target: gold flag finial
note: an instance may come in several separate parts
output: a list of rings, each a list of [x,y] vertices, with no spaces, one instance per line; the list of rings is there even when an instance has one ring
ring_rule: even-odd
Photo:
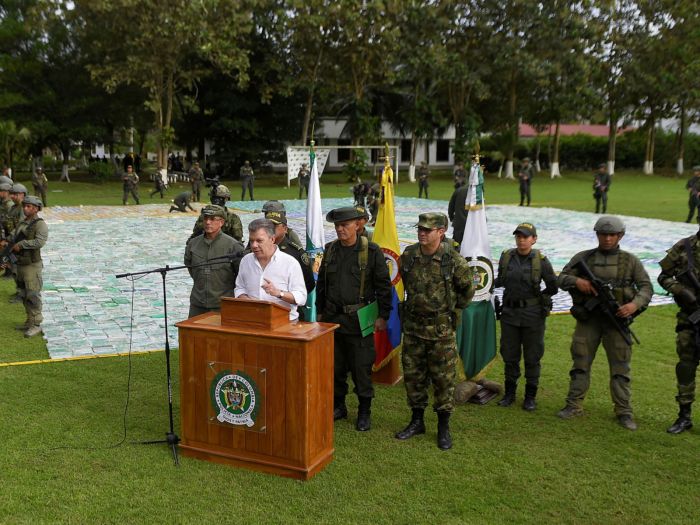
[[[479,164],[480,160],[480,144],[478,140],[477,138],[474,147],[474,151],[473,158],[476,164]]]
[[[384,167],[386,168],[390,167],[390,161],[392,158],[390,155],[388,142],[385,142],[384,151],[384,156],[379,158],[381,159],[379,160],[384,160]]]

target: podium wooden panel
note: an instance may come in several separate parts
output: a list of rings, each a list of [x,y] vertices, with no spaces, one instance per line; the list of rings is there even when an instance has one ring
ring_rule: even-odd
[[[270,302],[222,298],[221,314],[210,312],[178,323],[180,347],[181,435],[180,449],[184,455],[304,480],[313,476],[333,459],[333,332],[338,325],[326,323],[289,323],[287,309]],[[211,395],[207,374],[209,363],[217,362],[234,370],[247,366],[265,370],[266,391],[263,396],[265,407],[265,429],[260,431],[237,425],[221,424],[210,416]]]

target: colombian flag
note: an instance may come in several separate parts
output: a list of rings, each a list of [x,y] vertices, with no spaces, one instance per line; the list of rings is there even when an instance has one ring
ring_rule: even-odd
[[[375,372],[383,367],[401,350],[401,325],[398,314],[398,305],[405,295],[399,269],[400,248],[396,224],[394,208],[393,172],[386,154],[385,165],[380,179],[381,189],[378,212],[373,235],[373,242],[379,245],[383,252],[389,270],[392,287],[392,311],[387,324],[387,330],[374,332],[374,340],[376,356],[373,368]]]

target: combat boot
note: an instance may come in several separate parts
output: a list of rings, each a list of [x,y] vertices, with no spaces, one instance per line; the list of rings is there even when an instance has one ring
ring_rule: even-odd
[[[357,431],[369,431],[371,427],[371,407],[372,397],[362,397],[358,396],[359,405],[358,410],[358,414],[355,427]]]
[[[505,385],[505,393],[502,399],[498,403],[499,406],[504,407],[509,407],[514,403],[515,399],[516,389],[517,385],[516,381],[506,380]]]
[[[24,332],[24,337],[28,338],[39,334],[42,333],[40,326],[34,325],[30,327]]]
[[[583,409],[572,405],[567,405],[557,413],[557,416],[562,419],[569,419],[583,415],[584,411]]]
[[[345,404],[345,400],[344,397],[334,397],[334,411],[333,415],[334,417],[334,421],[347,418],[348,414],[347,408]]]
[[[693,426],[691,418],[691,404],[679,404],[679,412],[678,417],[672,426],[667,429],[667,432],[673,434],[678,434],[691,429]]]
[[[624,428],[628,430],[633,431],[637,430],[637,425],[633,418],[630,414],[623,414],[618,416],[617,415],[617,420],[620,425]]]
[[[527,411],[534,411],[537,405],[536,402],[536,396],[538,388],[537,386],[526,384],[525,389],[525,397],[523,401],[522,408]]]
[[[426,431],[424,421],[424,409],[414,408],[412,411],[412,418],[408,425],[402,430],[395,434],[395,438],[401,440],[405,440],[420,434],[425,434]]]
[[[449,420],[452,413],[445,411],[437,411],[438,419],[437,446],[442,450],[448,450],[452,448],[452,439],[449,430]]]

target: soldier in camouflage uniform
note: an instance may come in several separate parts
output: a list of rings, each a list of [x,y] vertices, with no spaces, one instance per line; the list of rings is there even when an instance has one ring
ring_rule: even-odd
[[[200,167],[199,162],[194,162],[193,165],[189,171],[189,177],[192,189],[192,200],[197,202],[201,200],[200,199],[201,184],[204,178],[203,172]]]
[[[298,198],[301,199],[304,191],[306,192],[306,196],[308,197],[308,192],[310,181],[310,172],[307,164],[302,164],[298,172],[298,176],[299,194]]]
[[[685,223],[691,223],[696,211],[700,205],[700,165],[693,167],[693,177],[688,180],[685,186],[689,194],[689,198],[688,202],[689,212]],[[700,221],[700,214],[698,218]]]
[[[12,201],[9,196],[9,192],[12,186],[12,185],[5,182],[0,182],[0,240],[3,239],[10,234],[12,230],[9,223],[9,210],[12,205]]]
[[[606,352],[610,369],[610,390],[618,423],[626,429],[636,430],[630,399],[630,374],[631,347],[612,323],[599,308],[585,306],[597,294],[591,281],[583,277],[576,265],[580,261],[584,261],[593,273],[602,283],[610,285],[617,302],[621,305],[616,313],[618,318],[627,320],[645,309],[651,300],[653,289],[648,275],[639,259],[632,254],[619,248],[619,243],[625,232],[625,225],[618,217],[602,216],[594,226],[598,241],[597,249],[583,251],[576,254],[560,273],[558,280],[559,287],[571,294],[573,305],[571,311],[577,322],[572,340],[571,350],[573,365],[570,374],[570,385],[565,407],[557,413],[560,418],[567,419],[583,414],[582,403],[589,388],[592,361],[601,342]]]
[[[516,248],[504,251],[499,259],[498,275],[494,283],[494,287],[504,287],[502,312],[500,317],[501,329],[500,351],[505,365],[505,393],[498,406],[508,407],[515,401],[517,382],[520,376],[520,361],[522,356],[524,360],[526,384],[522,409],[529,411],[535,410],[537,393],[541,368],[540,363],[544,350],[545,319],[551,310],[552,304],[551,297],[557,293],[556,276],[548,259],[540,251],[532,248],[538,239],[535,226],[530,223],[520,223],[514,231]],[[539,284],[544,281],[546,288],[542,291]]]
[[[250,196],[250,201],[254,200],[253,193],[254,185],[254,181],[255,177],[254,172],[248,160],[246,160],[240,170],[240,177],[242,189],[241,201],[245,201],[245,194],[247,189]]]
[[[32,183],[34,191],[35,196],[39,197],[45,207],[47,205],[46,194],[48,187],[48,180],[41,167],[37,167],[35,171],[32,176]]]
[[[455,333],[461,311],[468,306],[474,294],[472,273],[465,259],[442,240],[448,224],[447,217],[441,213],[424,213],[419,216],[418,229],[418,243],[406,248],[400,258],[400,266],[406,297],[402,307],[403,350],[402,361],[408,403],[412,411],[412,418],[408,426],[394,436],[398,439],[403,440],[425,433],[424,412],[428,404],[428,387],[432,382],[434,389],[434,408],[438,417],[437,446],[444,451],[453,447],[449,429],[449,420],[454,407],[457,353]]]
[[[598,169],[598,170],[594,175],[593,189],[594,191],[593,195],[596,203],[595,213],[600,213],[602,202],[602,213],[606,213],[608,197],[608,193],[612,180],[610,175],[607,171],[607,165],[604,163],[600,163]]]
[[[359,402],[358,415],[355,427],[357,431],[366,431],[370,429],[371,404],[374,393],[371,376],[372,366],[375,360],[374,334],[363,336],[357,311],[375,301],[377,301],[378,316],[374,324],[374,330],[384,330],[392,308],[392,293],[388,268],[382,251],[379,246],[358,235],[358,221],[364,214],[364,208],[346,207],[333,210],[327,214],[326,220],[334,223],[338,240],[327,244],[318,275],[316,294],[317,320],[340,324],[339,328],[334,332],[334,420],[346,418],[348,414],[344,399],[348,392],[347,377],[348,371],[352,376]]]
[[[137,205],[140,204],[138,193],[139,176],[133,171],[133,165],[130,164],[126,166],[126,172],[124,172],[122,176],[123,188],[123,205],[127,205],[129,194],[132,195]]]
[[[425,161],[422,161],[420,166],[418,175],[419,191],[419,197],[420,199],[425,192],[425,198],[428,199],[428,192],[430,171]]]
[[[196,212],[196,210],[190,204],[192,196],[192,192],[186,191],[177,195],[173,200],[173,206],[172,204],[168,212],[179,211],[177,212],[187,213],[187,209]]]
[[[7,210],[6,231],[10,234],[16,229],[20,222],[24,219],[23,202],[28,193],[27,188],[23,185],[19,183],[14,183],[11,188],[9,193],[12,206]],[[17,265],[13,264],[10,269],[16,284],[16,294],[10,299],[9,303],[18,303],[23,301],[23,293],[18,282],[18,272]]]
[[[226,186],[220,184],[211,192],[211,203],[223,207],[226,212],[226,217],[222,232],[241,242],[243,239],[243,229],[241,219],[233,212],[227,209],[225,205],[230,198],[231,194]],[[204,232],[204,216],[200,213],[193,230],[190,240]]]
[[[522,164],[518,173],[520,197],[520,201],[519,206],[523,206],[526,198],[527,202],[527,206],[530,206],[531,200],[531,184],[534,177],[534,170],[532,165],[531,165],[529,157],[522,158]]]
[[[678,394],[676,398],[679,405],[679,416],[667,432],[677,434],[692,428],[691,407],[695,397],[696,372],[700,359],[700,319],[695,318],[699,312],[698,295],[700,291],[700,282],[698,278],[698,268],[700,264],[700,232],[692,236],[678,241],[660,262],[661,270],[658,281],[663,288],[672,294],[680,309],[677,314],[676,339],[676,349],[679,361],[676,366],[676,373]]]
[[[44,220],[37,216],[42,207],[42,203],[37,197],[29,196],[23,199],[23,207],[24,217],[12,234],[9,241],[1,241],[0,245],[13,244],[12,250],[17,258],[17,287],[25,308],[26,318],[25,324],[18,328],[23,330],[25,337],[31,337],[41,333],[40,325],[43,320],[42,312],[41,291],[43,283],[42,278],[42,268],[41,249],[45,244],[48,238],[48,228]],[[16,240],[23,236],[22,240]]]

